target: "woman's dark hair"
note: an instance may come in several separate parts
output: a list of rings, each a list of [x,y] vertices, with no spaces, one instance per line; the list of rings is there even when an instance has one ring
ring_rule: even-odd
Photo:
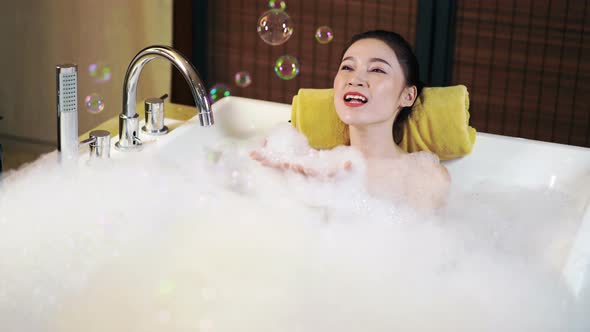
[[[341,58],[342,58],[350,46],[356,42],[363,39],[376,39],[381,41],[388,45],[394,52],[399,62],[405,77],[405,82],[406,86],[416,86],[417,90],[417,96],[419,96],[424,86],[419,80],[419,68],[417,59],[408,42],[400,35],[394,32],[382,30],[374,30],[361,33],[353,36],[349,43],[345,47],[342,53]],[[403,136],[402,125],[408,118],[412,111],[412,106],[408,107],[403,107],[397,116],[392,129],[392,133],[395,143],[399,144]]]

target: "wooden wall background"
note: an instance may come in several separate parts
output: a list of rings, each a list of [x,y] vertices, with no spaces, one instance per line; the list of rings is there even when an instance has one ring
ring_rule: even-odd
[[[333,78],[338,68],[342,49],[352,35],[367,30],[380,28],[398,31],[409,40],[414,41],[416,2],[411,0],[395,1],[394,6],[388,1],[348,1],[344,0],[324,1],[286,1],[286,11],[290,16],[294,25],[294,33],[284,45],[272,46],[262,41],[256,30],[258,20],[262,13],[269,9],[267,0],[223,0],[210,2],[209,59],[209,84],[224,83],[231,85],[233,95],[290,103],[293,96],[299,88],[323,88],[332,87]],[[274,71],[274,64],[277,58],[286,54],[294,56],[300,61],[300,74],[293,79],[286,81],[279,78]],[[332,42],[324,45],[318,43],[314,36],[317,27],[324,25],[331,26],[335,36]],[[245,88],[237,87],[233,81],[234,74],[242,70],[250,72],[253,81],[251,85]]]
[[[472,123],[480,131],[590,147],[590,76],[589,4],[589,0],[511,0],[479,1],[460,0],[458,4],[457,27],[453,83],[465,83],[470,89]]]
[[[457,0],[456,34],[452,84],[465,84],[470,92],[471,124],[480,131],[590,147],[590,70],[590,50],[588,32],[589,0]],[[208,2],[207,86],[222,82],[232,88],[232,95],[289,103],[299,88],[330,88],[338,66],[342,49],[353,34],[372,29],[396,30],[415,46],[418,0],[375,1],[361,0],[310,0],[286,1],[286,9],[294,24],[294,33],[288,42],[279,46],[266,45],[257,35],[256,26],[259,16],[268,9],[268,0],[219,0]],[[299,76],[289,81],[283,81],[273,71],[275,59],[284,54],[296,56],[301,64]],[[315,29],[322,25],[332,26],[335,37],[331,43],[323,46],[314,40]],[[250,72],[253,82],[249,87],[241,88],[235,85],[232,75],[243,70]],[[175,18],[175,45],[181,45],[186,34],[183,30],[181,18]],[[191,103],[190,94],[177,84],[172,93],[177,95],[176,101]],[[184,2],[190,7],[190,1],[174,0],[179,3]],[[193,44],[188,53],[198,50]]]

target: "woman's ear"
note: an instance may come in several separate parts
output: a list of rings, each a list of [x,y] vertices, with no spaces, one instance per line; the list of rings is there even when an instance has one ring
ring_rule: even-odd
[[[414,103],[414,102],[417,97],[417,90],[416,86],[412,86],[410,87],[406,87],[402,92],[401,98],[401,102],[400,103],[402,107],[411,107]]]

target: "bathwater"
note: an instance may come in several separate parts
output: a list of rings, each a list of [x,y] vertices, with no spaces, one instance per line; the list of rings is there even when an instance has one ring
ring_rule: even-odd
[[[542,188],[509,187],[483,182],[471,188],[452,188],[447,209],[430,213],[418,213],[404,206],[373,198],[363,190],[363,165],[357,153],[346,149],[315,156],[315,166],[329,168],[351,159],[354,167],[325,180],[263,166],[250,158],[250,152],[262,144],[262,136],[241,142],[226,138],[216,129],[195,126],[175,140],[176,148],[146,146],[143,152],[70,166],[56,164],[56,154],[49,154],[32,164],[5,175],[0,184],[0,325],[3,331],[419,331],[587,331],[590,327],[588,292],[573,291],[564,281],[563,270],[581,220],[578,198]],[[290,133],[278,131],[267,143],[279,154],[301,147]]]

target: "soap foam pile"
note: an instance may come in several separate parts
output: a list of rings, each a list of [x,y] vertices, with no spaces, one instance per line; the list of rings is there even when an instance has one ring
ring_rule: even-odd
[[[561,271],[580,217],[571,210],[572,199],[556,192],[482,185],[477,191],[454,191],[447,211],[429,217],[371,198],[362,191],[362,162],[350,151],[324,155],[325,166],[351,159],[355,168],[324,182],[260,166],[248,156],[262,139],[238,143],[223,137],[214,129],[195,128],[179,137],[181,156],[165,147],[155,155],[148,147],[140,153],[75,167],[58,166],[52,153],[0,181],[0,324],[2,331],[450,331],[583,331],[589,328],[588,299],[572,293],[562,280]],[[293,138],[282,129],[270,144],[286,144]]]

